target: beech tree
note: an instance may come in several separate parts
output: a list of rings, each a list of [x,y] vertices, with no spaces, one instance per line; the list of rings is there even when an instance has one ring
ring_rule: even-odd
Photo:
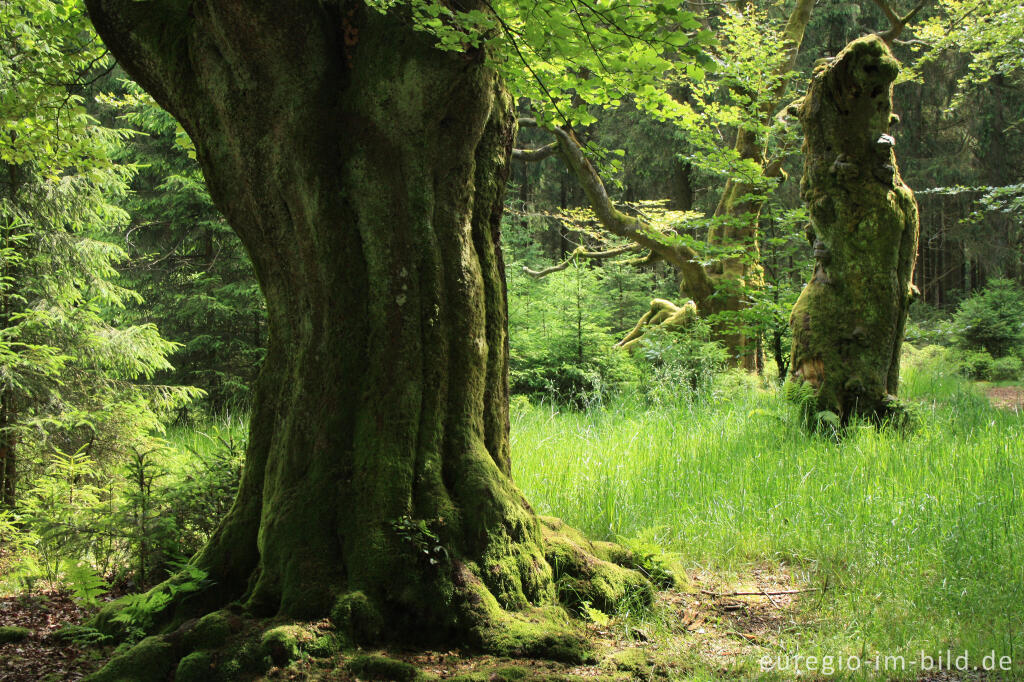
[[[568,21],[612,27],[585,40],[630,56],[599,96],[664,72],[671,64],[663,54],[687,54],[691,27],[675,1],[652,3],[652,13],[594,6],[587,17],[541,4],[532,17],[549,17],[547,32],[514,15],[518,2],[503,3],[504,15],[475,0],[455,12],[438,2],[309,2],[259,3],[87,0],[94,26],[120,63],[189,132],[214,200],[247,248],[267,304],[270,343],[254,396],[250,442],[240,491],[226,521],[192,563],[208,575],[209,587],[180,605],[170,598],[167,613],[211,610],[237,599],[254,615],[310,619],[329,615],[353,643],[384,638],[474,644],[499,653],[533,653],[575,659],[585,656],[557,601],[586,601],[602,609],[628,594],[650,599],[651,586],[641,575],[606,560],[627,555],[588,541],[556,520],[538,519],[510,479],[505,288],[499,239],[503,192],[516,126],[512,101],[501,74],[500,42],[534,73],[526,82],[549,92],[550,75],[525,56],[583,49],[584,40]],[[154,676],[165,675],[188,649],[179,637],[144,641],[97,678],[133,677],[157,650],[168,652]],[[553,92],[539,112],[569,125],[587,112]],[[155,592],[176,595],[173,579]]]

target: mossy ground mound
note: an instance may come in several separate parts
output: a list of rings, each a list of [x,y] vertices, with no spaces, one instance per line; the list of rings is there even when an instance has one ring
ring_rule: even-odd
[[[23,627],[9,626],[0,627],[0,645],[22,641],[31,635],[31,630]]]

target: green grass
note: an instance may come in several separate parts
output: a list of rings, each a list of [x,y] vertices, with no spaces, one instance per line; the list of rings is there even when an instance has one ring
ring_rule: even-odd
[[[799,427],[794,410],[773,390],[763,391],[735,379],[711,401],[650,406],[628,398],[586,413],[535,405],[513,413],[512,450],[515,479],[538,512],[555,515],[598,538],[635,535],[649,527],[665,527],[670,550],[681,552],[689,566],[739,573],[755,564],[785,565],[799,578],[827,590],[805,600],[800,622],[783,635],[788,647],[808,654],[903,655],[917,659],[920,652],[969,651],[974,664],[990,651],[1013,657],[1018,675],[1024,662],[1024,511],[1021,488],[1024,477],[1024,416],[991,408],[983,397],[962,380],[944,374],[934,365],[905,370],[901,396],[917,405],[919,428],[907,433],[855,424],[841,441],[806,433]]]

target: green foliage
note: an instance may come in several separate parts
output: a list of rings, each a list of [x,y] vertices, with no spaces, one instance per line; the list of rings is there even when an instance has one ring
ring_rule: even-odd
[[[64,569],[65,579],[75,600],[86,607],[92,607],[98,604],[99,597],[105,594],[109,585],[91,566],[82,562],[73,563],[67,560]]]
[[[618,536],[617,541],[630,552],[636,567],[656,586],[662,588],[674,588],[683,577],[677,575],[680,555],[676,552],[665,549],[670,533],[667,527],[641,529],[635,535],[628,537]]]
[[[31,635],[31,630],[27,628],[14,626],[0,626],[0,645],[22,641]]]
[[[1007,357],[997,358],[992,362],[990,370],[990,378],[994,381],[1015,381],[1024,378],[1024,360],[1016,356],[1005,356]]]
[[[17,562],[8,578],[30,590],[39,579],[66,588],[83,603],[91,603],[104,590],[106,578],[146,586],[170,574],[178,563],[194,554],[214,531],[232,503],[240,479],[245,441],[236,422],[212,426],[208,431],[174,430],[168,443],[147,451],[136,451],[126,463],[111,470],[100,469],[85,449],[69,455],[57,451],[50,454],[50,463],[12,510],[0,511],[0,539],[12,550]]]
[[[163,335],[178,342],[172,357],[176,368],[165,367],[158,378],[168,383],[196,386],[206,391],[206,406],[212,413],[248,405],[250,389],[263,357],[266,334],[265,305],[247,255],[241,243],[210,198],[191,141],[177,122],[132,81],[123,81],[118,95],[106,94],[99,98],[118,118],[118,122],[140,133],[119,153],[122,162],[138,168],[130,191],[118,203],[132,218],[121,230],[129,259],[119,268],[122,275],[144,298],[127,306],[126,319],[139,322],[159,320]]]
[[[422,561],[433,567],[444,567],[448,565],[450,558],[448,550],[443,544],[438,532],[430,527],[436,527],[443,526],[443,519],[427,520],[421,519],[415,520],[406,515],[394,520],[391,524],[393,530],[403,543],[411,548],[419,561]]]
[[[682,114],[680,106],[667,90],[673,79],[702,79],[704,71],[716,65],[704,52],[714,41],[713,36],[679,0],[659,0],[647,3],[571,1],[567,4],[553,1],[501,0],[488,4],[493,13],[477,10],[463,11],[429,0],[366,0],[367,4],[383,12],[399,7],[409,7],[415,27],[435,35],[442,50],[468,51],[485,44],[495,65],[515,95],[529,99],[541,120],[559,125],[588,125],[594,122],[591,107],[615,107],[629,96],[640,108],[664,119]]]
[[[989,380],[991,376],[994,359],[986,350],[969,350],[959,349],[950,355],[959,373],[968,378],[980,380]]]
[[[148,592],[127,595],[121,598],[120,609],[110,620],[123,626],[127,635],[126,640],[132,642],[141,640],[153,627],[157,619],[167,607],[184,597],[202,590],[209,585],[208,575],[205,571],[191,564],[179,565],[175,578]]]
[[[136,447],[149,447],[165,413],[182,407],[199,394],[195,389],[143,384],[170,367],[167,357],[177,346],[161,337],[152,322],[126,323],[122,312],[139,295],[118,281],[117,266],[127,255],[113,240],[112,231],[129,218],[117,205],[135,168],[113,162],[131,131],[103,126],[90,113],[85,95],[90,84],[103,76],[109,58],[90,28],[81,3],[20,0],[0,7],[4,49],[0,54],[0,119],[5,129],[0,141],[0,435],[7,466],[0,476],[5,505],[15,504],[19,477],[30,484],[37,475],[56,476],[50,462],[52,453],[85,453],[99,468],[109,470]],[[61,571],[58,557],[45,548],[41,564],[50,578]],[[42,543],[53,549],[55,538],[52,526],[43,533]],[[82,489],[82,504],[91,504],[94,490]],[[50,493],[39,488],[35,499]]]
[[[175,429],[169,435],[176,456],[167,464],[171,474],[164,482],[164,489],[161,495],[165,505],[159,513],[173,519],[174,533],[171,545],[163,549],[164,555],[173,548],[175,554],[186,557],[194,555],[211,536],[232,505],[240,483],[247,440],[245,422],[230,419],[222,423],[214,423],[205,429]]]
[[[633,379],[634,371],[625,355],[614,350],[615,337],[610,333],[608,322],[614,313],[611,307],[615,299],[607,295],[608,288],[620,287],[623,283],[621,270],[612,276],[583,264],[575,265],[539,280],[524,276],[513,264],[509,269],[510,384],[512,392],[582,407],[601,402],[617,384]]]
[[[1021,45],[1024,40],[1024,8],[1014,0],[939,0],[941,11],[928,18],[917,31],[928,48],[921,60],[921,65],[940,59],[950,51],[955,50],[970,57],[967,73],[958,84],[961,90],[980,86],[997,77],[1020,81],[1024,76]],[[912,75],[919,77],[919,72]]]
[[[709,331],[706,323],[699,320],[684,334],[655,327],[647,332],[634,356],[639,368],[639,392],[646,400],[654,403],[673,402],[681,396],[691,399],[707,398],[717,374],[724,370],[728,360],[728,353],[722,345],[709,339]]]
[[[974,350],[985,350],[994,357],[1002,357],[1017,352],[1024,352],[1024,288],[1009,280],[997,279],[991,281],[985,289],[962,302],[954,315],[956,341],[962,348]]]
[[[59,582],[68,567],[77,570],[80,558],[96,559],[105,567],[114,549],[108,533],[114,521],[96,470],[96,462],[83,449],[71,454],[54,451],[44,474],[36,479],[32,488],[25,493],[17,510],[27,532],[24,542],[31,546],[34,559],[30,567],[38,568],[42,577],[51,582]]]

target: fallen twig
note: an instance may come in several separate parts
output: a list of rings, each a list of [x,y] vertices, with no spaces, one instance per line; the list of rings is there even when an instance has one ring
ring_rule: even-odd
[[[700,593],[717,598],[723,597],[744,596],[762,596],[770,598],[772,596],[797,594],[822,590],[815,587],[802,589],[776,591],[768,592],[763,590],[759,591],[740,591],[724,593],[719,593],[700,589]]]

